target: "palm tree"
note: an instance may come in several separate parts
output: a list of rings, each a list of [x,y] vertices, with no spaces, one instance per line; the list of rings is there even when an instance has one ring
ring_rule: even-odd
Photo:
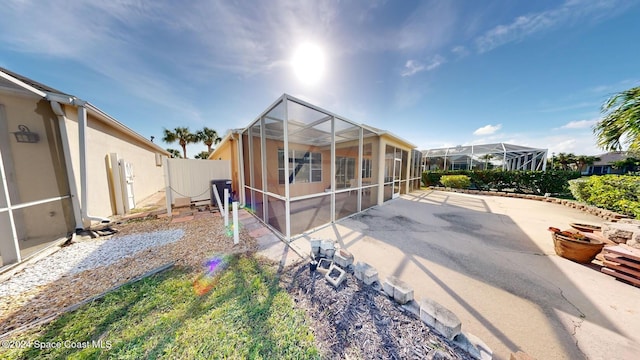
[[[165,149],[171,154],[171,158],[182,158],[182,155],[181,155],[179,150],[170,148]]]
[[[165,128],[164,133],[163,141],[167,143],[173,143],[178,141],[183,150],[183,157],[187,159],[186,145],[190,143],[195,143],[199,140],[196,135],[191,133],[187,127],[176,127],[173,132]]]
[[[484,155],[483,155],[479,158],[484,160],[484,170],[487,170],[488,168],[489,160],[490,160],[495,156],[492,154],[486,154]]]
[[[599,157],[592,156],[580,155],[575,158],[576,163],[578,170],[578,171],[582,172],[585,170],[585,166],[586,167],[594,164],[594,162],[601,160]]]
[[[208,159],[210,152],[206,151],[202,151],[196,155],[195,156],[194,158],[197,159]]]
[[[561,164],[562,170],[567,170],[568,168],[568,164],[572,164],[576,162],[574,153],[564,153],[560,152],[556,157],[556,162],[560,164]]]
[[[211,153],[212,149],[212,145],[217,144],[221,141],[221,139],[218,135],[218,134],[215,130],[205,127],[202,130],[198,131],[196,135],[198,138],[198,140],[204,142],[207,146],[208,153]]]
[[[623,144],[627,144],[630,151],[640,151],[640,87],[635,87],[628,90],[616,94],[607,100],[603,105],[601,110],[603,117],[594,127],[594,132],[597,137],[597,145],[606,150],[622,150]]]

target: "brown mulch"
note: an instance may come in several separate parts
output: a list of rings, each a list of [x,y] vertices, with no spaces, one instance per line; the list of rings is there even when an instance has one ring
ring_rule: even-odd
[[[316,338],[316,343],[324,358],[407,359],[425,359],[429,353],[433,356],[435,351],[439,350],[453,359],[472,359],[469,354],[456,347],[448,340],[382,293],[356,279],[350,271],[346,279],[337,290],[327,282],[319,272],[310,273],[308,263],[288,268],[281,276],[281,281],[294,300],[297,306],[303,308],[311,321],[310,325]]]
[[[19,327],[60,312],[63,309],[95,296],[168,263],[175,262],[176,265],[199,270],[207,258],[217,253],[238,253],[255,251],[257,247],[256,241],[245,232],[241,231],[239,244],[234,246],[232,237],[227,236],[222,219],[218,214],[202,213],[192,221],[178,223],[171,223],[169,218],[137,220],[113,226],[118,232],[117,236],[182,228],[185,233],[181,239],[173,243],[141,251],[134,256],[123,259],[117,263],[85,271],[72,275],[65,275],[54,282],[14,296],[0,298],[0,335]]]

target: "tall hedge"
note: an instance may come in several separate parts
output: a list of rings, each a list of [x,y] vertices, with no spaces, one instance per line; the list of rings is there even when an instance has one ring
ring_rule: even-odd
[[[624,175],[605,175],[601,176],[592,176],[586,179],[571,180],[571,190],[573,195],[577,200],[582,201],[595,206],[607,209],[638,218],[640,218],[640,176]]]
[[[560,194],[566,194],[570,193],[568,180],[580,178],[580,173],[576,171],[510,171],[488,170],[455,170],[453,171],[427,171],[422,174],[422,180],[426,186],[443,186],[439,179],[444,175],[465,175],[469,177],[471,182],[471,187],[481,190],[496,190],[500,191],[507,190],[519,193],[535,194],[544,195],[545,193]]]

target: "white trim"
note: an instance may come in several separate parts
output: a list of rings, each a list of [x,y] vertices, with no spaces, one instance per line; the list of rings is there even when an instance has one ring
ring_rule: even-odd
[[[33,86],[29,85],[22,81],[2,71],[0,71],[0,77],[1,77],[21,87],[38,95],[42,97],[46,97],[46,93],[33,87]]]
[[[63,196],[55,197],[39,200],[23,203],[21,203],[17,205],[11,205],[7,207],[3,208],[0,208],[0,212],[4,212],[12,210],[17,210],[22,209],[27,207],[39,205],[64,199],[72,197],[69,195],[65,195]]]

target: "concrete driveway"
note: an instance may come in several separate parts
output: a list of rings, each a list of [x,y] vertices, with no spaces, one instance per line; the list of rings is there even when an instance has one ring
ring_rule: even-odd
[[[493,349],[495,359],[508,359],[511,352],[522,350],[538,359],[637,359],[640,340],[640,289],[617,281],[593,268],[572,262],[555,255],[548,227],[568,228],[571,222],[600,224],[601,219],[561,205],[530,200],[432,191],[418,191],[388,202],[383,205],[315,232],[295,241],[300,248],[310,238],[332,238],[353,253],[357,261],[364,261],[376,267],[382,277],[394,275],[414,286],[416,299],[430,297],[456,313],[462,322],[462,329],[479,337]]]

